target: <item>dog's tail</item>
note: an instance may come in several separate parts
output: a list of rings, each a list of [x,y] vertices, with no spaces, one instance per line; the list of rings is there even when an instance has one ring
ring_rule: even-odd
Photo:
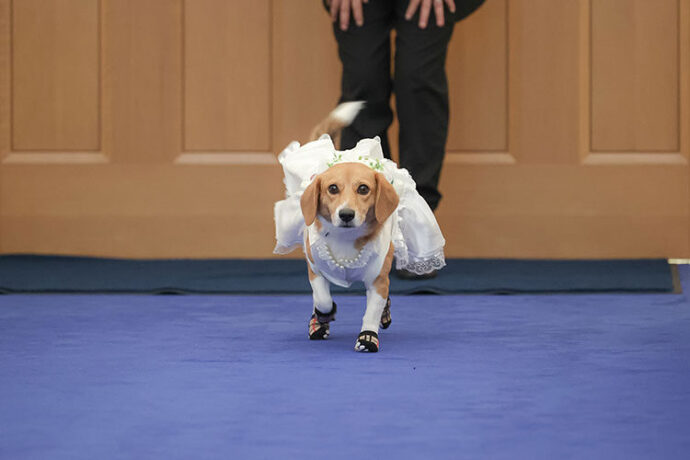
[[[343,129],[351,124],[365,105],[365,101],[355,101],[351,102],[345,102],[340,104],[324,119],[315,126],[310,137],[310,141],[318,139],[322,134],[329,134],[337,148],[339,148],[341,134]]]

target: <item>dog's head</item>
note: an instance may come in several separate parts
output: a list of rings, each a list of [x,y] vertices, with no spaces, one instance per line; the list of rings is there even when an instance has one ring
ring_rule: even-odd
[[[301,206],[306,225],[311,225],[319,215],[336,227],[347,228],[357,228],[366,223],[378,222],[383,223],[397,208],[399,201],[396,191],[383,175],[360,163],[342,163],[333,166],[321,174],[317,176],[304,192],[301,198]]]

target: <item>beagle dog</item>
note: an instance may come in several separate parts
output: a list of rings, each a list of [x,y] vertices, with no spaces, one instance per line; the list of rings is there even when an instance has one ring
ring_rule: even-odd
[[[445,240],[430,208],[416,190],[416,186],[409,173],[383,157],[379,139],[361,139],[353,149],[339,151],[331,141],[340,137],[342,130],[352,122],[363,105],[361,101],[342,103],[312,131],[312,142],[301,146],[295,140],[278,157],[285,174],[286,198],[275,203],[276,244],[274,254],[287,254],[297,247],[303,246],[308,267],[308,276],[313,292],[313,308],[308,330],[311,340],[327,339],[330,333],[330,322],[335,319],[336,305],[332,300],[329,282],[348,288],[353,282],[363,282],[366,288],[366,309],[355,345],[357,351],[377,352],[379,348],[378,328],[386,328],[391,324],[389,289],[389,274],[395,256],[397,266],[421,274],[441,268],[445,265],[443,250]]]
[[[329,282],[345,286],[355,281],[362,281],[366,288],[366,310],[355,346],[356,351],[378,352],[379,347],[378,326],[386,328],[391,324],[389,289],[389,277],[394,255],[391,218],[399,203],[399,198],[395,190],[382,174],[362,163],[337,163],[314,178],[301,197],[300,203],[306,226],[304,234],[304,245],[308,266],[308,276],[313,292],[314,311],[309,323],[309,337],[313,340],[325,339],[330,335],[329,323],[335,318],[336,306],[331,297]]]

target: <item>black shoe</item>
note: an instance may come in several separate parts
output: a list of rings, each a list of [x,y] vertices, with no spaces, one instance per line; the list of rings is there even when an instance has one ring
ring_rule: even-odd
[[[312,315],[309,322],[309,340],[324,340],[328,338],[330,333],[330,328],[329,323],[335,320],[335,316],[337,309],[335,302],[333,302],[332,310],[328,314],[324,314],[315,309],[315,311]]]
[[[391,304],[391,300],[389,296],[388,298],[381,317],[380,324],[381,328],[386,329],[389,327],[392,321],[390,309]]]
[[[362,352],[369,352],[373,353],[378,352],[379,348],[379,342],[378,333],[371,331],[362,331],[359,335],[355,345],[355,351]]]

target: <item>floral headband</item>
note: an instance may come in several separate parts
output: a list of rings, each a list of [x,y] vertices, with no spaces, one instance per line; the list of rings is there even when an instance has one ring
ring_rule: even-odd
[[[342,153],[335,152],[333,158],[327,165],[329,168],[337,164],[342,163],[349,163],[354,162],[363,164],[378,172],[383,172],[384,168],[382,163],[380,159],[371,158],[360,155],[356,160],[352,159],[343,159]]]

